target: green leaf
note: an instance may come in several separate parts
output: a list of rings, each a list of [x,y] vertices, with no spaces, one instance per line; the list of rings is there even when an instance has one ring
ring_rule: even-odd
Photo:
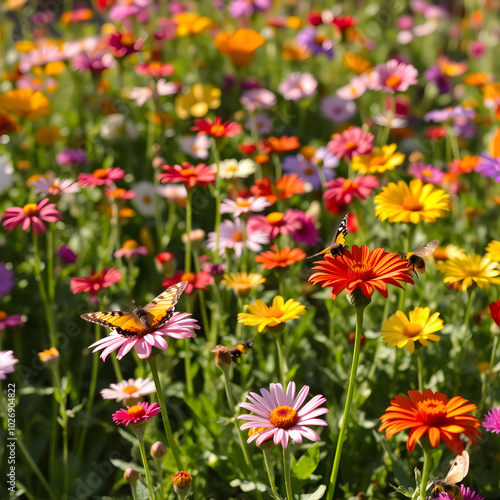
[[[327,489],[325,485],[320,485],[313,493],[300,495],[300,500],[320,500],[324,495]]]
[[[315,471],[319,463],[320,454],[319,453],[319,443],[316,443],[308,449],[304,455],[300,458],[296,464],[292,466],[292,475],[299,480],[303,481],[309,478],[311,474]]]

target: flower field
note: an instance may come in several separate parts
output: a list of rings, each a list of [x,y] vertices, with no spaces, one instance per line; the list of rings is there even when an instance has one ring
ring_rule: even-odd
[[[90,5],[4,0],[0,33],[0,344],[2,498],[37,500],[134,499],[380,500],[393,498],[475,500],[500,499],[500,233],[500,70],[498,58],[500,10],[489,0],[428,3],[424,0],[348,2],[285,0],[173,1],[97,0]]]

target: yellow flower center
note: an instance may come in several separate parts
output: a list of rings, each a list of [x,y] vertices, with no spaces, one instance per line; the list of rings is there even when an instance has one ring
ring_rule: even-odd
[[[237,172],[238,168],[237,166],[229,166],[231,167],[227,167],[227,171],[230,172]]]
[[[431,177],[433,173],[428,170],[422,170],[422,173],[421,171],[422,176],[427,177]]]
[[[407,198],[403,200],[402,206],[404,210],[415,212],[422,211],[424,208],[424,206],[420,200],[412,197],[411,198]]]
[[[139,405],[135,405],[127,409],[129,415],[133,418],[137,418],[141,417],[145,415],[145,411],[143,407]]]
[[[295,410],[289,406],[284,405],[276,408],[271,412],[269,419],[271,424],[276,427],[283,429],[289,429],[295,425],[298,420],[298,416]]]
[[[225,131],[225,127],[221,124],[214,124],[213,126],[212,124],[210,131],[213,136],[217,137],[221,137],[224,135]]]
[[[433,399],[429,399],[422,401],[418,402],[417,405],[419,413],[423,418],[424,422],[428,425],[433,426],[438,426],[446,417],[446,408],[445,404],[441,401]]]
[[[414,337],[418,335],[421,331],[422,330],[421,326],[415,323],[410,323],[404,327],[404,329],[403,334],[407,337]]]
[[[348,275],[350,280],[356,280],[360,279],[364,281],[368,280],[373,278],[373,271],[372,267],[365,263],[355,263],[348,271]]]
[[[243,240],[243,232],[241,231],[236,231],[232,236],[232,240],[235,242],[242,242]]]
[[[184,273],[181,278],[181,281],[187,281],[190,283],[194,283],[196,279],[196,274],[191,272],[187,273]]]
[[[315,170],[313,169],[315,168],[310,167],[306,167],[304,170],[304,174],[309,175],[313,175]]]
[[[93,173],[94,178],[103,179],[107,177],[107,169],[96,169]]]
[[[195,170],[191,168],[187,168],[185,169],[184,169],[180,172],[182,176],[186,177],[195,176],[196,174]]]
[[[237,204],[238,208],[239,207],[245,208],[251,205],[251,202],[246,199],[242,199],[244,200],[237,200],[236,204]]]
[[[355,149],[357,146],[357,144],[353,141],[348,141],[345,146],[347,149],[347,150],[351,151]]]
[[[264,427],[253,427],[255,428],[250,428],[248,432],[248,436],[251,437],[256,434],[258,434],[267,429]]]
[[[390,75],[386,80],[385,85],[391,88],[396,88],[402,81],[403,80],[399,77],[395,75]]]
[[[302,156],[307,160],[311,160],[314,156],[316,152],[316,150],[314,147],[310,146],[302,146],[299,151]]]
[[[317,34],[314,40],[317,44],[321,45],[325,42],[327,38],[326,35],[322,34]]]
[[[28,203],[30,204],[26,204],[23,208],[23,212],[25,216],[30,217],[34,216],[38,214],[38,209],[37,204],[33,203]]]
[[[121,38],[120,43],[125,47],[132,47],[134,43],[134,40],[132,36],[130,35],[123,35]]]
[[[376,157],[371,158],[369,162],[370,167],[381,166],[385,164],[384,158],[379,156],[374,156]]]
[[[130,249],[136,249],[138,248],[138,244],[137,241],[130,239],[131,240],[126,240],[123,245],[123,248]]]
[[[2,311],[0,311],[0,321],[5,321],[7,319],[7,315],[6,312]]]
[[[129,395],[130,395],[138,391],[139,390],[136,386],[132,385],[128,386],[122,389],[123,392]]]
[[[278,212],[274,212],[268,215],[267,216],[267,222],[272,225],[276,225],[280,223],[281,222],[283,218],[283,214]]]

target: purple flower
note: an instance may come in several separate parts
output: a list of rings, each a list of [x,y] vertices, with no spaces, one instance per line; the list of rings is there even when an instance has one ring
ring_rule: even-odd
[[[98,53],[90,54],[81,53],[76,55],[73,60],[73,70],[81,72],[90,71],[95,74],[99,74],[106,70],[115,66],[116,64],[114,59],[111,54]]]
[[[445,108],[440,110],[433,110],[429,112],[424,115],[424,120],[427,122],[431,121],[437,123],[441,123],[448,120],[452,119],[452,112],[453,108]]]
[[[352,101],[345,100],[339,97],[333,96],[322,98],[320,105],[321,115],[335,123],[342,123],[350,119],[356,115],[357,109],[356,104]]]
[[[476,169],[477,172],[483,174],[484,177],[494,177],[495,182],[500,182],[500,158],[496,158],[489,155],[485,153],[482,153],[478,165]]]
[[[245,107],[245,109],[251,112],[255,111],[262,108],[267,109],[273,107],[276,103],[276,97],[274,93],[269,90],[262,88],[256,88],[244,92],[240,99],[241,104]]]
[[[310,52],[314,55],[321,54],[325,54],[330,59],[332,59],[334,55],[333,42],[324,35],[318,33],[314,27],[307,27],[298,33],[296,41],[298,45],[305,47]]]
[[[54,13],[49,11],[39,11],[30,16],[29,20],[35,27],[52,23],[54,21],[55,17]]]
[[[244,17],[248,17],[252,16],[255,12],[264,12],[272,7],[272,0],[255,0],[251,1],[245,0],[233,0],[229,6],[229,11],[230,15],[234,18]]]
[[[461,492],[462,494],[463,500],[484,500],[484,497],[469,488],[464,486],[465,485],[460,485]],[[438,500],[449,500],[452,498],[445,492],[444,492],[439,495]]]
[[[60,258],[66,262],[70,264],[74,264],[77,260],[77,256],[68,246],[64,245],[63,245],[58,249],[57,253]]]
[[[56,160],[59,165],[64,166],[68,165],[73,167],[86,165],[88,163],[88,159],[84,150],[76,149],[65,148],[56,156]]]
[[[424,75],[425,79],[434,83],[438,88],[441,94],[449,93],[451,89],[451,81],[449,77],[445,73],[441,71],[440,67],[438,65],[434,65],[427,69]]]
[[[291,72],[279,85],[278,90],[286,100],[298,101],[304,98],[313,96],[316,92],[318,83],[311,73]]]
[[[476,135],[477,128],[476,125],[469,120],[464,118],[456,118],[453,127],[453,135],[457,137],[461,137],[470,139]]]
[[[12,270],[7,268],[4,262],[0,262],[0,297],[3,297],[9,294],[15,285],[14,274]]]

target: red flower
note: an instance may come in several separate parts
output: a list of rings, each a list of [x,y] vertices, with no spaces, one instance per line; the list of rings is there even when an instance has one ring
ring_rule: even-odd
[[[322,24],[323,24],[322,17],[322,13],[319,11],[310,11],[307,17],[308,22],[312,25],[316,27]]]
[[[123,179],[125,175],[125,171],[123,169],[116,167],[105,169],[96,169],[92,174],[86,173],[82,173],[78,175],[78,182],[81,186],[86,187],[92,188],[104,185],[109,186],[115,181]]]
[[[157,402],[151,404],[144,402],[140,402],[133,406],[127,406],[127,409],[121,409],[117,411],[112,415],[113,421],[117,424],[123,424],[128,425],[129,423],[136,424],[140,424],[148,420],[152,417],[160,413],[161,409]]]
[[[476,405],[468,403],[467,399],[457,396],[448,399],[444,394],[426,389],[421,393],[416,390],[408,391],[409,398],[399,395],[395,397],[386,411],[380,418],[383,422],[378,431],[386,429],[386,439],[405,429],[411,429],[407,442],[407,450],[413,451],[418,441],[426,434],[432,447],[437,447],[442,439],[451,451],[456,454],[461,454],[465,448],[459,436],[464,433],[475,445],[477,437],[481,437],[479,430],[480,422],[468,413],[477,409]]]
[[[282,152],[294,150],[299,148],[300,144],[297,136],[283,136],[279,138],[277,137],[269,137],[259,142],[259,146],[263,151],[264,153],[277,152]]]
[[[11,231],[20,224],[22,224],[21,230],[26,231],[31,225],[36,235],[46,231],[45,222],[55,222],[62,219],[62,213],[57,210],[55,203],[48,203],[50,198],[45,198],[37,204],[33,203],[29,203],[22,207],[12,207],[7,209],[5,214],[2,215],[3,226],[9,231]]]
[[[500,300],[496,301],[498,302],[493,302],[489,304],[489,308],[491,316],[493,320],[496,324],[500,326]]]
[[[183,162],[182,165],[173,165],[175,166],[165,165],[161,168],[167,173],[161,174],[157,177],[164,183],[175,182],[182,182],[188,188],[192,188],[197,184],[205,188],[207,184],[213,184],[216,176],[215,170],[210,166],[203,163],[193,166],[187,162]]]
[[[441,126],[434,126],[426,129],[425,134],[428,138],[434,139],[438,139],[445,138],[447,133],[446,128]]]
[[[75,294],[81,292],[88,292],[93,297],[102,288],[106,288],[121,280],[123,276],[120,270],[113,268],[110,269],[104,268],[101,272],[97,273],[93,270],[90,276],[78,278],[71,278],[71,283],[70,287],[72,292]]]
[[[354,18],[350,16],[335,16],[332,22],[332,25],[335,25],[341,32],[350,27],[357,25],[358,21]]]
[[[185,290],[185,294],[190,294],[194,293],[198,290],[206,290],[208,285],[210,285],[214,280],[213,276],[206,272],[202,271],[198,274],[190,272],[186,274],[183,270],[178,270],[173,276],[164,278],[162,282],[163,287],[167,288],[181,281],[187,281],[188,284]]]
[[[388,295],[387,284],[389,284],[403,288],[399,281],[414,284],[406,260],[401,259],[397,254],[387,252],[380,248],[371,251],[368,246],[359,247],[354,245],[351,252],[347,248],[342,256],[336,256],[326,255],[322,261],[318,261],[313,270],[319,271],[310,276],[309,281],[315,284],[320,283],[323,287],[332,286],[331,298],[335,299],[345,288],[347,294],[351,294],[358,287],[366,297],[371,297],[376,288],[386,299]]]
[[[237,134],[241,133],[242,129],[240,125],[234,122],[227,121],[222,124],[222,118],[216,115],[214,123],[209,119],[194,119],[195,126],[190,129],[194,131],[199,131],[199,134],[206,134],[216,138],[225,137],[232,137]]]
[[[114,49],[114,56],[121,58],[134,53],[138,52],[141,48],[145,41],[144,39],[139,39],[135,41],[133,36],[129,34],[124,34],[117,32],[110,35],[108,41],[109,46]]]
[[[348,205],[356,198],[365,199],[371,195],[373,189],[377,188],[379,184],[377,178],[370,175],[355,177],[357,178],[351,180],[340,177],[325,183],[325,187],[329,188],[323,195],[325,199],[333,198],[336,205]]]

